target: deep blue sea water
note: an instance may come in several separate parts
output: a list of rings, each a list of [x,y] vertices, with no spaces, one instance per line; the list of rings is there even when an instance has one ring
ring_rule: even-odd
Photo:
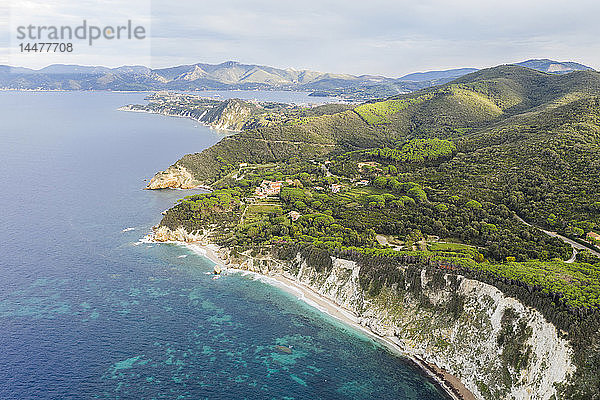
[[[323,314],[288,293],[239,273],[214,281],[205,273],[212,269],[212,262],[179,246],[142,244],[138,242],[161,218],[160,212],[188,192],[140,190],[156,170],[165,168],[185,153],[201,150],[219,141],[224,135],[185,119],[115,111],[122,104],[142,102],[145,94],[0,92],[0,399],[421,399],[447,399],[443,393],[409,362],[395,356],[365,336]],[[291,353],[281,352],[276,345],[291,347]],[[286,94],[279,93],[276,101],[286,100]],[[300,99],[304,94],[287,93]]]

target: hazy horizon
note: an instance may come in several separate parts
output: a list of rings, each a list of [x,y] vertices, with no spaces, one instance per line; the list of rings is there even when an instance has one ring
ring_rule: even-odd
[[[13,68],[25,68],[37,71],[53,66],[74,66],[85,67],[108,68],[112,69],[130,67],[146,67],[155,70],[177,67],[188,65],[197,65],[201,64],[214,65],[218,65],[233,62],[243,65],[255,65],[275,68],[283,70],[291,69],[292,70],[302,71],[306,69],[290,67],[283,67],[274,65],[254,64],[236,60],[227,60],[215,63],[199,62],[189,63],[185,64],[171,65],[163,67],[153,68],[143,65],[122,65],[114,66],[77,64],[55,63],[36,68],[31,68],[18,65],[4,65]],[[527,60],[521,60],[513,62],[506,62],[499,64],[486,66],[479,68],[471,66],[458,66],[445,69],[438,69],[415,71],[409,72],[405,74],[396,76],[377,75],[369,73],[357,74],[349,74],[337,71],[318,71],[310,70],[316,72],[338,74],[344,74],[357,76],[366,75],[380,76],[390,78],[398,78],[415,73],[435,72],[439,72],[447,70],[475,68],[478,69],[492,68],[501,65],[512,65],[535,59],[529,59]],[[571,62],[578,63],[584,65],[586,65],[574,60],[557,60],[549,58],[541,58],[535,60],[549,60],[562,63]]]
[[[216,64],[237,59],[240,63],[357,75],[376,75],[399,77],[414,72],[460,68],[481,68],[533,59],[549,58],[553,60],[578,62],[596,69],[600,68],[600,44],[596,39],[598,31],[595,19],[600,12],[600,3],[587,0],[572,2],[567,7],[559,0],[519,2],[515,0],[480,2],[465,0],[453,2],[430,0],[418,3],[403,1],[341,2],[308,0],[300,4],[290,1],[273,2],[266,0],[255,1],[225,0],[214,6],[185,0],[174,5],[161,0],[133,0],[127,3],[110,0],[98,4],[91,0],[83,0],[75,4],[67,0],[28,0],[0,6],[0,63],[37,69],[56,63],[115,67],[125,65],[143,65],[154,69],[198,63]],[[15,26],[30,23],[73,24],[86,18],[106,25],[130,20],[147,25],[148,37],[144,48],[132,47],[115,50],[103,45],[78,46],[76,54],[22,55],[17,50]]]

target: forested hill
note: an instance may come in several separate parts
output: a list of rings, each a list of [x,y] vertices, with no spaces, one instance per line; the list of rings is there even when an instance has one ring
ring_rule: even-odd
[[[200,153],[187,155],[176,163],[185,167],[199,183],[211,183],[220,176],[223,167],[243,162],[262,162],[284,160],[294,156],[309,158],[324,154],[374,147],[391,146],[415,138],[439,137],[452,139],[460,143],[460,148],[470,152],[494,144],[519,141],[521,137],[517,135],[510,140],[505,133],[513,128],[523,129],[522,125],[534,121],[533,125],[539,123],[536,113],[554,128],[558,128],[569,112],[563,106],[585,99],[591,100],[600,93],[600,73],[593,71],[579,71],[563,75],[552,75],[517,66],[501,66],[476,72],[444,85],[380,101],[366,103],[344,112],[303,118],[277,126],[248,131],[224,139],[216,145]],[[586,114],[596,115],[593,109],[587,109]],[[573,121],[576,129],[582,128]]]
[[[600,400],[600,258],[591,251],[600,228],[600,73],[588,70],[556,76],[517,66],[502,66],[470,74],[440,87],[368,103],[349,109],[314,108],[309,114],[282,124],[241,132],[202,152],[185,156],[167,171],[162,183],[179,174],[196,184],[207,183],[217,189],[209,195],[189,196],[167,212],[160,225],[164,228],[201,232],[208,226],[222,227],[210,238],[238,254],[270,252],[280,259],[292,259],[299,250],[321,262],[324,269],[331,265],[330,255],[362,262],[364,290],[379,292],[405,280],[397,277],[397,266],[413,263],[431,266],[486,282],[542,313],[570,341],[577,370],[556,398]],[[529,362],[523,327],[517,337],[509,340],[501,355],[513,365],[505,373],[509,387]],[[484,398],[495,399],[508,397],[488,390]],[[268,190],[276,182],[281,192]],[[574,251],[573,243],[588,249]]]
[[[564,232],[591,230],[584,221],[600,221],[593,205],[600,201],[600,180],[590,178],[600,176],[600,73],[593,71],[579,71],[563,75],[552,75],[517,66],[502,66],[476,72],[444,85],[381,101],[366,103],[349,110],[331,114],[314,109],[312,115],[275,126],[246,131],[226,138],[214,146],[199,153],[186,155],[169,169],[186,168],[196,183],[210,184],[241,163],[261,163],[288,160],[293,157],[308,159],[365,149],[396,148],[414,138],[438,138],[451,140],[457,148],[456,155],[442,163],[436,171],[425,168],[420,176],[435,188],[453,186],[453,190],[487,201],[502,202],[525,218],[540,225]],[[414,165],[406,166],[399,164],[400,169],[419,170]]]

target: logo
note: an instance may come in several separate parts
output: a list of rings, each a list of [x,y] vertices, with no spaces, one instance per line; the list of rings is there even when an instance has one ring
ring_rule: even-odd
[[[85,18],[81,25],[76,26],[64,25],[59,26],[51,25],[21,25],[16,28],[18,40],[42,42],[51,42],[58,41],[85,40],[91,47],[97,40],[142,40],[146,38],[146,28],[141,25],[136,25],[129,19],[125,24],[117,25],[108,25],[102,26],[90,25]]]

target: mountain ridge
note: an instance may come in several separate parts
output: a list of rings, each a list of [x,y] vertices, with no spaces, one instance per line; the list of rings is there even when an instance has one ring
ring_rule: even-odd
[[[197,63],[157,69],[153,69],[143,66],[123,66],[115,68],[61,64],[50,65],[37,70],[20,67],[0,66],[0,89],[74,90],[225,90],[229,89],[266,90],[276,89],[310,91],[317,95],[341,96],[349,99],[362,100],[392,96],[446,83],[476,70],[475,68],[463,68],[440,71],[418,72],[394,78],[377,75],[355,75],[313,71],[304,69],[298,70],[290,68],[284,69],[267,66],[228,61],[220,64]],[[558,62],[545,60],[530,60],[517,64],[526,64],[530,67],[553,73],[565,73],[577,70],[590,70],[590,67],[571,62]]]
[[[224,163],[277,161],[299,153],[308,156],[317,156],[335,151],[348,151],[380,146],[389,146],[399,141],[422,137],[461,138],[466,131],[473,133],[490,128],[511,118],[516,118],[515,123],[524,119],[528,112],[536,113],[561,104],[567,104],[595,93],[600,93],[600,73],[593,71],[580,71],[572,74],[552,75],[513,65],[505,65],[475,72],[443,85],[360,105],[351,110],[312,118],[301,124],[283,124],[278,126],[256,128],[224,139],[214,146],[200,153],[186,155],[175,164],[185,167],[200,183],[207,184],[214,180]],[[279,145],[269,145],[269,140]]]

